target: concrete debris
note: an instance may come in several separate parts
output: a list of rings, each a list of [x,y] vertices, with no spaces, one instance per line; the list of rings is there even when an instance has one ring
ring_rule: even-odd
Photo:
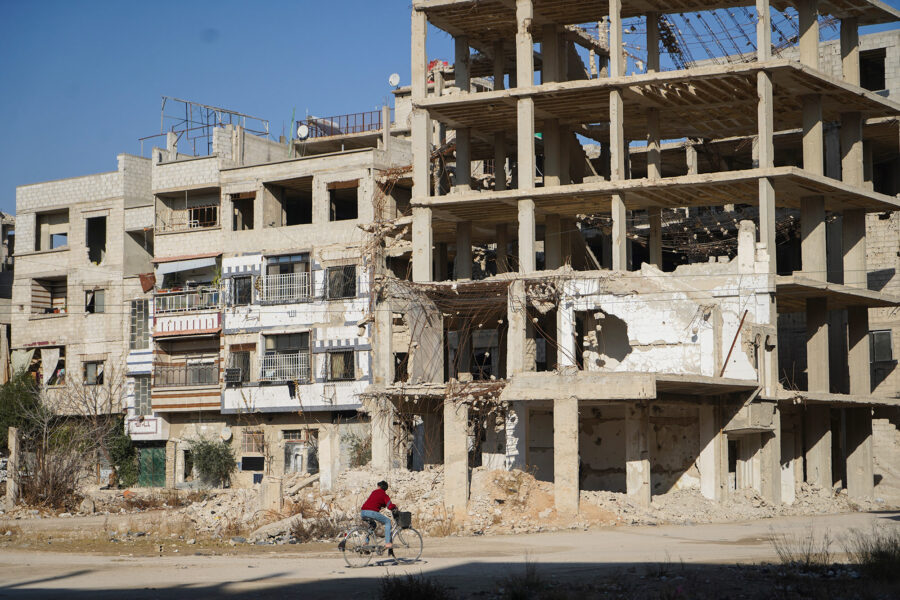
[[[214,537],[221,537],[228,531],[254,529],[260,517],[258,508],[259,496],[257,489],[231,489],[211,492],[211,497],[192,504],[182,510],[183,514],[194,523],[197,532],[210,534]]]

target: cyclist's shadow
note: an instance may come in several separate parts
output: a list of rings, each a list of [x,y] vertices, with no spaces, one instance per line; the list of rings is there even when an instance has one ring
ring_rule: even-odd
[[[406,566],[416,564],[424,564],[427,562],[421,559],[403,559],[390,556],[380,560],[373,561],[370,566],[380,567],[385,566]]]

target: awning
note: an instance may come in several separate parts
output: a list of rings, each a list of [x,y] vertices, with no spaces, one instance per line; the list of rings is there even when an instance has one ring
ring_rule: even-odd
[[[163,263],[157,266],[157,275],[160,276],[172,273],[188,271],[208,267],[212,267],[216,265],[217,261],[216,257],[209,257],[207,258],[201,258]]]

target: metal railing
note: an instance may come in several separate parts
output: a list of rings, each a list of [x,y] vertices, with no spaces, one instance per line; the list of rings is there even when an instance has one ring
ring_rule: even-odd
[[[309,128],[309,138],[320,138],[360,133],[381,130],[383,126],[382,121],[382,110],[340,115],[328,117],[309,117],[305,120],[298,121],[296,126],[305,125]]]
[[[219,385],[219,379],[218,373],[219,369],[217,361],[192,364],[187,363],[174,365],[170,363],[162,364],[153,363],[153,387],[199,386],[204,385]]]
[[[219,205],[214,204],[171,210],[167,216],[168,220],[164,219],[160,216],[160,225],[159,229],[164,232],[183,231],[187,231],[195,229],[214,227],[219,226]]]
[[[215,288],[202,288],[181,292],[169,292],[157,293],[154,297],[154,314],[178,313],[219,308],[221,296],[220,290]]]
[[[310,273],[306,272],[275,275],[268,275],[260,277],[261,281],[261,301],[266,302],[278,302],[302,300],[308,300],[312,294]]]
[[[297,353],[289,353],[267,354],[262,357],[260,372],[260,381],[267,382],[285,382],[289,381],[310,382],[310,352],[299,352]]]

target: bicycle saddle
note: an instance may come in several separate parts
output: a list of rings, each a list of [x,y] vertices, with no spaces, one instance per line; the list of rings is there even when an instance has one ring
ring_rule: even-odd
[[[365,517],[362,519],[364,523],[373,529],[377,528],[377,521],[371,518]]]

